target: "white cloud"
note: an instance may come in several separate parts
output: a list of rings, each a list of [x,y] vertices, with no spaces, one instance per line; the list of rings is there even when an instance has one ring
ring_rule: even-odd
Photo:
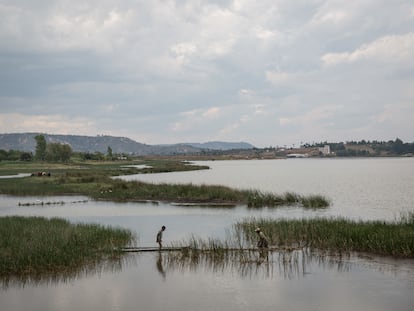
[[[197,47],[195,44],[188,42],[184,42],[173,45],[170,49],[174,54],[177,60],[181,63],[183,63],[192,55],[197,52]]]
[[[263,104],[255,104],[254,106],[253,104],[254,114],[255,115],[265,115],[266,113],[265,109],[265,105]]]
[[[264,27],[258,26],[254,31],[257,37],[264,40],[266,39],[269,40],[273,38],[276,35],[275,32],[274,32],[270,30],[262,28]]]
[[[218,117],[220,115],[221,109],[217,107],[213,107],[208,109],[203,113],[202,114],[203,117],[211,119],[214,118]]]
[[[323,23],[332,23],[336,24],[341,22],[345,20],[347,18],[348,14],[344,11],[338,10],[333,11],[327,12],[321,15],[316,17],[318,21],[322,22]]]
[[[246,89],[241,89],[240,91],[239,89],[239,94],[242,96],[247,96],[251,94],[252,92],[252,90]]]
[[[284,86],[290,83],[294,79],[294,75],[293,73],[277,71],[267,71],[265,72],[266,78],[272,85],[277,87],[280,86]]]
[[[363,45],[357,49],[351,52],[337,53],[328,53],[322,56],[322,60],[326,66],[334,66],[343,63],[351,63],[364,60],[396,63],[401,62],[413,62],[412,54],[414,56],[414,32],[401,35],[391,35],[382,37],[372,42]]]
[[[342,109],[343,107],[339,105],[326,105],[322,106],[317,106],[306,112],[296,115],[292,117],[280,117],[279,122],[281,126],[292,125],[302,127],[306,127],[313,124],[317,125],[321,125],[322,123],[327,124],[331,124],[334,119],[336,113]]]
[[[0,132],[10,133],[17,132],[38,132],[58,134],[83,134],[96,135],[96,125],[94,120],[81,117],[71,118],[60,115],[27,115],[19,113],[8,113],[4,114],[0,114]]]
[[[108,132],[147,139],[146,143],[180,142],[188,140],[225,139],[249,140],[256,145],[280,144],[305,137],[316,141],[329,126],[329,133],[340,141],[344,136],[383,133],[382,127],[394,132],[402,131],[413,140],[414,127],[409,113],[399,113],[394,109],[405,109],[414,99],[414,93],[405,91],[414,86],[414,17],[412,1],[367,0],[361,1],[331,0],[276,0],[192,1],[64,0],[22,1],[3,0],[0,7],[0,114],[22,121],[13,123],[4,116],[1,120],[4,131],[60,131],[56,124],[62,125],[62,130],[81,133]]]
[[[235,123],[229,124],[224,127],[225,128],[220,129],[219,133],[219,137],[228,137],[230,135],[234,134],[234,132],[238,130],[240,128],[240,124],[237,122]]]

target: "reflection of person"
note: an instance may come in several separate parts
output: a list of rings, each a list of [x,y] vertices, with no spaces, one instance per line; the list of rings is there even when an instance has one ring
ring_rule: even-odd
[[[163,232],[165,231],[166,227],[164,226],[162,226],[161,230],[157,233],[156,240],[156,241],[159,245],[159,249],[163,248],[162,247],[162,240]]]
[[[166,272],[164,270],[162,262],[162,254],[160,251],[158,254],[158,259],[156,265],[158,271],[162,276],[165,281],[166,278]]]
[[[268,243],[269,245],[268,239],[263,232],[262,232],[260,228],[256,228],[255,231],[258,234],[259,238],[257,245],[258,248],[262,249],[264,248],[268,248]]]

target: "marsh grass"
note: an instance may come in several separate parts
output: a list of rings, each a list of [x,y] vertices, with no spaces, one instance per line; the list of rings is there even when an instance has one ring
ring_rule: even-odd
[[[167,159],[151,160],[149,159],[141,162],[147,166],[138,170],[139,172],[144,174],[151,173],[159,173],[172,172],[183,171],[202,170],[209,169],[209,167],[204,165],[195,165],[190,163],[186,161],[172,160]]]
[[[134,242],[134,236],[130,231],[122,229],[106,227],[94,224],[72,224],[65,220],[56,218],[48,219],[40,217],[27,217],[9,216],[0,218],[0,276],[21,275],[34,275],[69,271],[78,269],[83,266],[96,264],[103,260],[121,255],[113,250]]]
[[[252,219],[240,222],[235,225],[236,231],[241,231],[246,241],[252,243],[257,239],[254,229],[259,226],[270,240],[270,244],[279,247],[289,247],[306,246],[315,249],[344,252],[356,251],[397,257],[414,258],[414,213],[403,217],[395,222],[373,221],[354,221],[341,218],[328,219],[324,218],[312,219],[290,220],[282,219],[278,220],[260,219]]]
[[[281,195],[253,190],[247,192],[247,205],[250,207],[260,207],[265,206],[272,207],[284,205],[299,205],[305,208],[324,208],[329,207],[330,203],[328,199],[320,195],[311,195],[305,196],[301,195],[291,192],[287,192]]]
[[[182,241],[172,246],[182,248],[182,251],[159,253],[159,264],[170,270],[195,271],[199,269],[208,270],[218,273],[229,270],[238,273],[243,277],[256,276],[260,274],[265,278],[272,278],[275,274],[288,279],[305,276],[310,264],[326,265],[339,271],[349,271],[351,262],[349,258],[363,256],[388,256],[396,258],[414,258],[414,212],[392,223],[377,221],[353,221],[342,219],[269,220],[263,219],[250,219],[239,222],[234,225],[233,230],[224,240],[198,238],[193,236],[188,240]],[[259,225],[272,242],[269,249],[258,250],[256,246],[257,236],[254,231]],[[381,272],[384,267],[380,265]]]
[[[240,262],[259,262],[270,253],[276,252],[288,258],[292,252],[306,250],[319,251],[327,251],[332,254],[346,255],[352,252],[366,253],[405,258],[414,258],[414,212],[404,215],[394,222],[372,221],[355,221],[339,218],[295,219],[289,220],[285,219],[275,220],[250,218],[236,223],[231,231],[224,240],[212,239],[203,239],[193,236],[188,240],[173,244],[172,247],[183,248],[182,252],[174,252],[167,255],[173,260],[181,260],[188,263],[204,260],[234,260]],[[259,226],[269,239],[270,245],[269,249],[260,250],[256,247],[257,235],[255,230]]]
[[[330,204],[329,200],[319,195],[304,196],[289,192],[281,195],[270,192],[263,192],[255,190],[240,190],[218,185],[168,184],[156,184],[133,181],[125,181],[112,177],[122,175],[138,173],[140,169],[123,167],[119,164],[102,162],[104,163],[84,163],[77,165],[50,165],[51,176],[0,179],[0,194],[23,195],[60,195],[64,194],[85,195],[95,199],[118,201],[164,201],[178,203],[198,203],[202,205],[208,203],[219,206],[223,204],[244,204],[252,208],[286,206],[301,206],[305,208],[327,208]],[[200,167],[179,161],[148,161],[144,163],[152,166],[150,171],[174,171],[196,169],[204,169],[205,167]],[[9,173],[10,168],[0,166],[0,172],[6,169]],[[33,165],[28,168],[34,169]],[[39,166],[38,170],[42,170]]]
[[[251,208],[287,206],[301,206],[307,208],[325,208],[330,205],[330,201],[322,196],[317,195],[303,196],[293,193],[288,193],[280,195],[269,192],[263,192],[252,190],[243,190],[233,189],[229,187],[217,185],[172,184],[156,184],[133,181],[126,182],[118,179],[114,179],[111,185],[106,184],[106,189],[100,191],[92,196],[98,199],[135,201],[136,200],[155,200],[172,202],[177,203],[200,203],[200,205],[211,203],[209,206],[224,204],[245,204]]]

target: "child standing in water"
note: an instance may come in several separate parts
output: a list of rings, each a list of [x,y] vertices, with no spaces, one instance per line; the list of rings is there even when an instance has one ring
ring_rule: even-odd
[[[160,231],[158,232],[156,237],[156,241],[159,245],[159,249],[163,248],[162,247],[162,240],[163,232],[165,231],[166,227],[164,226],[162,226]]]

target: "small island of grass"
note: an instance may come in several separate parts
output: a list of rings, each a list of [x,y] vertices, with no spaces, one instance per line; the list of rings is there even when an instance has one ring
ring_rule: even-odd
[[[9,216],[0,218],[0,277],[17,276],[29,276],[45,274],[64,273],[77,270],[84,266],[96,264],[108,258],[120,255],[115,250],[132,243],[135,239],[133,234],[129,231],[124,229],[112,228],[94,224],[72,224],[65,220],[56,218],[48,219],[40,217],[29,217]]]

